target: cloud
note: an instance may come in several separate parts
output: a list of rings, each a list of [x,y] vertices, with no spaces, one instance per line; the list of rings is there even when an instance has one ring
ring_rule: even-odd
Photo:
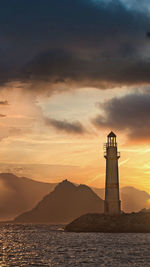
[[[0,114],[1,119],[2,118],[6,117],[6,115],[4,114]]]
[[[109,129],[125,131],[128,135],[129,139],[136,140],[150,140],[150,121],[149,117],[150,111],[150,94],[146,93],[148,94],[132,94],[128,95],[118,98],[113,98],[110,100],[102,104],[100,102],[99,107],[99,108],[103,110],[104,114],[105,115],[99,115],[92,119],[92,123],[98,128],[109,128]]]
[[[9,105],[7,100],[3,101],[0,101],[0,105],[1,105],[4,106],[2,105],[6,106],[4,105]]]
[[[23,134],[23,129],[21,129],[14,127],[10,127],[8,130],[9,137],[10,136],[21,136],[19,135]]]
[[[62,120],[64,121],[48,118],[46,118],[45,121],[47,126],[50,126],[61,132],[65,132],[69,134],[73,134],[82,135],[88,132],[86,130],[83,126],[79,121],[71,122],[66,121],[68,120]]]
[[[133,1],[127,0],[121,0],[125,5],[126,3],[126,6],[134,10],[136,9],[137,10],[142,10],[142,8],[145,12],[149,12],[150,8],[150,5],[149,0],[143,0],[145,1],[137,0],[131,0]]]
[[[71,86],[74,82],[77,87],[84,86],[98,87],[105,88],[109,86],[113,87],[117,85],[125,85],[146,84],[150,83],[149,69],[150,71],[150,62],[145,62],[141,59],[133,59],[133,60],[129,57],[124,55],[124,59],[121,57],[116,58],[111,56],[105,57],[101,56],[97,56],[90,58],[88,58],[62,50],[54,50],[52,51],[44,52],[37,56],[33,61],[26,65],[24,69],[24,73],[31,74],[29,79],[33,82],[39,81],[44,82],[49,82],[52,84],[57,84],[59,89],[59,84],[71,84]],[[124,48],[124,53],[129,53],[130,48]]]
[[[149,54],[149,40],[146,35],[150,28],[150,21],[149,16],[144,8],[136,10],[136,6],[130,8],[119,0],[107,1],[99,1],[99,4],[95,4],[93,0],[78,0],[74,1],[66,0],[45,1],[39,0],[22,1],[18,0],[13,1],[5,0],[1,5],[0,13],[1,17],[0,55],[1,59],[0,68],[0,81],[1,85],[10,82],[20,81],[29,84],[29,90],[37,90],[44,91],[45,86],[40,84],[49,82],[56,85],[57,89],[49,85],[49,91],[60,90],[59,84],[67,85],[69,90],[71,88],[70,84],[75,83],[77,87],[82,85],[87,86],[104,87],[127,84],[145,84],[150,83],[149,71],[150,67]],[[144,4],[146,0],[141,3],[142,8]]]
[[[1,125],[0,140],[1,141],[8,138],[13,137],[18,137],[18,138],[26,134],[30,133],[30,130],[26,128],[22,128],[12,127]],[[1,115],[0,113],[0,117],[6,117],[5,115]]]

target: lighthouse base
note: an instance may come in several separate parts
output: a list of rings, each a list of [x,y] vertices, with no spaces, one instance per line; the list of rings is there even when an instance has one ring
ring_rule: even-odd
[[[104,213],[110,215],[120,214],[121,212],[121,202],[120,200],[116,201],[106,201],[105,199],[104,204]]]

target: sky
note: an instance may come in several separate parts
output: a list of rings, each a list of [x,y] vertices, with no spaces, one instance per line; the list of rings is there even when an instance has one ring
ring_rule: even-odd
[[[104,187],[105,177],[105,160],[103,156],[103,146],[109,133],[112,129],[117,134],[118,150],[122,153],[119,160],[120,172],[120,186],[133,186],[150,193],[150,121],[149,117],[150,109],[150,8],[149,1],[132,0],[132,4],[129,0],[78,0],[74,1],[66,0],[4,0],[0,0],[0,96],[0,172],[12,172],[20,176],[26,176],[33,179],[48,182],[59,182],[63,179],[68,179],[73,182],[85,184],[96,187]]]

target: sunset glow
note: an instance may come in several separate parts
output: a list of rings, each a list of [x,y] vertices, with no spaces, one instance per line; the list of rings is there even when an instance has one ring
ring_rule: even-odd
[[[39,94],[37,97],[34,93],[24,92],[23,88],[16,88],[14,84],[13,90],[8,88],[2,91],[2,101],[7,100],[8,104],[0,107],[0,113],[5,114],[7,117],[1,117],[1,133],[0,168],[1,172],[12,172],[20,176],[27,176],[41,181],[58,182],[64,178],[68,178],[75,183],[84,183],[96,187],[104,187],[105,171],[105,160],[103,156],[103,143],[105,143],[107,134],[112,129],[107,126],[100,128],[95,127],[91,121],[100,113],[102,117],[104,113],[103,109],[99,109],[98,103],[104,103],[116,97],[120,99],[131,94],[128,87],[105,90],[100,90],[92,88],[83,88],[69,92],[64,92],[50,96]],[[121,152],[120,167],[120,186],[133,186],[140,189],[145,190],[150,193],[150,167],[148,158],[150,154],[149,141],[147,138],[139,139],[130,138],[128,129],[119,129],[115,131],[117,135],[119,151]],[[58,121],[66,121],[70,123],[80,121],[85,129],[84,132],[80,132],[70,131],[48,124],[45,118],[52,118]]]

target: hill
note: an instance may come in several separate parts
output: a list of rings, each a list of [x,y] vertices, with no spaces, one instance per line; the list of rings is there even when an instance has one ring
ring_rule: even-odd
[[[53,191],[57,184],[40,182],[28,178],[22,177],[18,177],[10,173],[1,173],[0,176],[0,221],[12,220],[13,219],[20,214],[24,213],[26,211],[30,210],[35,207],[44,196]],[[137,189],[133,187],[125,187],[120,189],[120,193],[122,202],[122,210],[127,213],[132,212],[137,212],[144,208],[150,208],[150,195],[146,192]],[[92,188],[93,191],[102,199],[104,199],[104,189]]]
[[[150,200],[150,196],[147,192],[143,191],[140,190],[130,186],[128,186],[120,189],[120,193],[121,205],[122,210],[127,213],[134,212],[139,212],[141,209],[150,207],[149,200]],[[93,188],[93,190],[100,198],[104,199],[105,189],[103,189]]]
[[[53,190],[56,185],[56,184],[45,183],[36,181],[23,177],[20,178],[10,173],[1,173],[0,176],[0,220],[11,220],[19,214],[28,210],[32,208],[47,194]]]
[[[53,192],[44,197],[43,199],[35,208],[28,212],[26,212],[16,218],[14,222],[21,223],[49,223],[54,224],[67,223],[80,216],[86,213],[96,212],[101,213],[103,212],[103,200],[98,197],[88,186],[82,185],[76,186],[72,183],[66,180],[57,185]]]

